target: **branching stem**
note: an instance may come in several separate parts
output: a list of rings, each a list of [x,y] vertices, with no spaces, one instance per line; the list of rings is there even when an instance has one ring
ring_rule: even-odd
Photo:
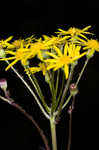
[[[50,148],[48,144],[48,141],[44,133],[43,132],[43,131],[36,122],[33,117],[26,112],[19,104],[15,103],[15,101],[14,100],[10,98],[11,99],[8,99],[4,97],[0,96],[0,100],[1,99],[6,102],[10,104],[11,105],[16,108],[22,113],[31,121],[32,121],[33,125],[34,124],[38,131],[41,136],[46,148],[46,150],[50,150]]]
[[[16,70],[16,68],[15,70],[13,66],[11,66],[11,68],[15,73],[21,80],[30,92],[32,94],[36,101],[42,112],[47,119],[49,119],[49,116],[44,109],[39,101],[37,97],[33,91],[27,83],[22,77]],[[6,60],[7,64],[9,64],[8,60],[7,62]]]

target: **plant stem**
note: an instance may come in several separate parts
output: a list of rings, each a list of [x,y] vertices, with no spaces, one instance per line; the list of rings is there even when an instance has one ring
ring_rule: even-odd
[[[30,80],[35,89],[35,90],[37,93],[39,97],[42,102],[43,105],[47,112],[48,114],[50,111],[50,109],[47,104],[45,100],[41,89],[35,76],[32,74],[31,73],[29,70],[29,69],[28,65],[25,69],[28,69],[29,75],[28,73],[28,77]]]
[[[65,77],[63,73],[62,75],[61,79],[62,78],[61,86],[58,96],[57,94],[57,98],[55,110],[56,110],[56,109],[58,106],[60,99],[60,98],[62,95],[63,90],[64,86]]]
[[[72,96],[74,95],[70,94],[66,101],[62,107],[62,110],[65,108],[70,101]],[[57,110],[54,114],[56,117],[58,113],[58,112]]]
[[[68,141],[67,150],[70,150],[71,143],[72,131],[72,112],[69,116],[69,132]]]
[[[57,71],[57,76],[56,80],[55,91],[57,97],[57,95],[59,84],[59,80],[60,74],[60,70]]]
[[[42,112],[47,119],[49,119],[49,116],[44,109],[39,101],[37,97],[33,91],[27,83],[22,77],[16,70],[17,69],[13,69],[15,68],[11,66],[11,68],[21,80],[28,89],[35,99]],[[7,62],[6,60],[7,64],[9,64],[8,60]]]
[[[22,107],[15,103],[11,103],[13,104],[11,105],[15,107],[22,112],[28,119],[32,121],[33,125],[34,124],[42,138],[45,146],[46,148],[46,150],[50,150],[50,147],[48,145],[48,141],[46,137],[43,132],[43,131],[36,122],[33,117],[26,113],[26,112]]]
[[[58,120],[61,112],[64,101],[65,98],[69,87],[70,83],[72,79],[73,74],[75,66],[75,65],[74,63],[71,67],[71,69],[68,80],[67,81],[66,85],[64,89],[62,97],[59,105],[57,117],[56,119]]]
[[[52,115],[54,113],[56,104],[56,93],[54,85],[54,75],[52,75],[50,71],[46,72],[48,73],[48,78],[49,78],[48,82],[52,96],[52,100],[51,113]]]
[[[73,96],[73,98],[71,106],[69,108],[72,110],[69,110],[69,132],[68,141],[67,150],[70,150],[71,143],[72,133],[72,115],[75,103],[75,96]],[[89,59],[87,57],[87,60],[86,60],[84,65],[80,73],[76,83],[75,86],[77,87],[78,84],[81,78],[86,67],[88,63]]]
[[[80,73],[76,83],[75,86],[77,86],[81,78],[86,67],[88,63],[89,59],[87,57],[87,60],[86,60],[84,65]]]
[[[55,118],[56,117],[52,116],[50,118],[50,126],[51,130],[52,144],[52,150],[57,150],[57,142],[56,135],[56,131]]]
[[[44,133],[43,132],[43,131],[36,122],[33,117],[26,112],[19,104],[15,103],[15,101],[14,100],[10,98],[8,99],[4,97],[3,98],[0,94],[0,99],[1,99],[6,102],[10,104],[11,105],[16,108],[22,113],[31,121],[32,121],[33,125],[34,124],[42,138],[43,141],[46,148],[46,150],[50,150],[50,148],[48,144],[48,141]]]
[[[66,107],[68,103],[69,103],[72,96],[72,95],[71,93],[62,107],[62,110]]]
[[[69,132],[68,141],[67,150],[70,150],[71,145],[72,133],[72,114],[74,109],[75,101],[75,96],[73,96],[73,98],[71,106],[70,106],[68,111],[69,115]]]

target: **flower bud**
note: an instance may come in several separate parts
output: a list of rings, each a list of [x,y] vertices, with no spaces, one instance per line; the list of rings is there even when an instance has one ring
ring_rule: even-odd
[[[74,97],[78,92],[78,90],[76,85],[74,84],[76,83],[72,83],[70,86],[70,92]]]
[[[69,115],[72,114],[73,110],[74,110],[74,106],[69,106],[68,113]]]
[[[26,68],[28,66],[29,66],[30,63],[29,60],[28,60],[21,62],[21,63],[24,68]]]
[[[4,49],[2,48],[0,48],[0,58],[5,58],[6,55]]]
[[[7,80],[5,79],[1,79],[0,82],[0,88],[4,91],[8,90],[7,89]]]
[[[45,76],[45,80],[48,84],[50,80],[48,73],[46,73]]]
[[[88,50],[86,57],[87,55],[87,59],[89,59],[93,57],[95,52],[95,50],[90,50],[92,49]]]

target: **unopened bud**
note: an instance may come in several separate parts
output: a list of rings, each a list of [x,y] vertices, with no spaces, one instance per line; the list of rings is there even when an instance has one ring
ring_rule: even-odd
[[[5,58],[6,55],[4,49],[2,48],[0,48],[0,58]]]
[[[23,62],[21,62],[21,63],[24,68],[27,68],[25,67],[29,66],[29,61],[27,60]]]
[[[69,106],[68,112],[69,116],[73,111],[74,109],[74,106]]]
[[[7,80],[5,79],[1,79],[0,82],[0,88],[5,91],[7,90]]]
[[[72,83],[70,86],[70,92],[74,97],[78,92],[78,91],[77,87],[75,83]]]
[[[93,50],[89,49],[86,56],[87,56],[87,59],[89,59],[93,57],[95,52],[95,50]]]
[[[46,73],[45,76],[45,80],[48,84],[50,80],[48,73]]]

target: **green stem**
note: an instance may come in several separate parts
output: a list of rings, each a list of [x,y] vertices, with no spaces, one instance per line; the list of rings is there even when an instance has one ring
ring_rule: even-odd
[[[44,109],[39,101],[37,97],[33,91],[27,83],[17,71],[11,66],[11,68],[21,80],[28,89],[35,99],[42,112],[45,116],[48,120],[50,117],[49,116]],[[9,64],[8,60],[7,62],[6,60],[7,64]]]
[[[78,84],[81,78],[86,67],[88,63],[89,59],[88,58],[85,62],[85,63],[80,73],[76,83],[75,86],[77,87]]]
[[[50,126],[51,130],[52,144],[52,150],[57,150],[57,142],[56,135],[56,131],[55,118],[56,117],[52,116],[50,118]]]
[[[62,107],[62,109],[64,109],[70,101],[70,100],[72,96],[72,94],[70,94],[68,98]]]
[[[35,76],[32,74],[31,73],[29,70],[29,69],[28,65],[25,69],[28,69],[29,74],[28,77],[29,78],[37,93],[42,102],[43,105],[47,112],[48,113],[50,113],[50,109],[45,101],[43,94],[37,80]]]
[[[55,96],[54,89],[54,81],[53,77],[55,77],[51,74],[50,70],[48,71],[47,71],[49,79],[49,82],[48,82],[52,96],[53,97]],[[52,98],[52,99],[53,99],[54,98]]]
[[[52,104],[51,109],[51,113],[52,115],[55,109],[56,103],[56,94],[54,86],[54,75],[52,75],[50,71],[46,72],[48,73],[48,78],[49,78],[48,82],[52,96]]]
[[[58,111],[57,118],[58,120],[62,109],[62,108],[66,95],[71,81],[72,79],[73,74],[75,66],[75,65],[74,63],[71,67],[71,69],[68,80],[67,79],[66,85],[64,89],[63,93],[59,106]]]
[[[71,97],[74,95],[70,94],[66,101],[62,107],[62,110],[65,108],[70,101]],[[56,117],[58,113],[58,112],[57,110],[54,114]]]
[[[57,71],[57,76],[56,80],[55,91],[57,97],[58,88],[59,82],[59,80],[60,70]]]
[[[65,77],[63,73],[62,78],[61,87],[59,93],[59,94],[57,98],[56,105],[56,109],[59,103],[60,98],[61,98],[64,86]]]

